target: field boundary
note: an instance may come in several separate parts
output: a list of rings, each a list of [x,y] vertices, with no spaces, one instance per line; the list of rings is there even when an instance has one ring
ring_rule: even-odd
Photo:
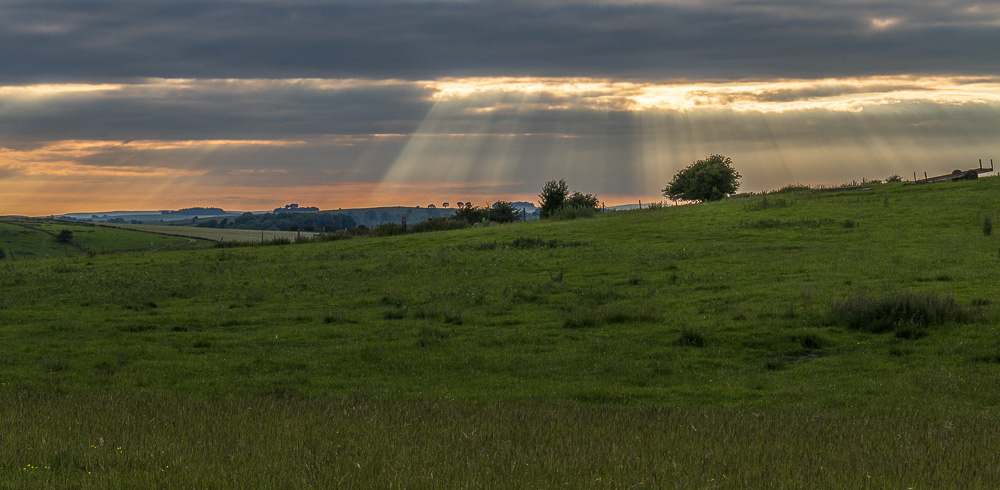
[[[207,228],[184,226],[171,226],[138,224],[100,223],[99,226],[105,226],[179,237],[199,239],[215,242],[239,242],[248,243],[272,241],[278,239],[295,240],[303,236],[310,238],[319,234],[313,232],[305,232],[262,230],[227,229],[213,228]]]

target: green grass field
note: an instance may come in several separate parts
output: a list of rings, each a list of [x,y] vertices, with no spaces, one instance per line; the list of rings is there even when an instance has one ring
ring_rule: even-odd
[[[103,253],[127,251],[156,251],[187,248],[205,247],[210,243],[197,237],[169,236],[165,234],[148,233],[93,224],[36,219],[10,219],[0,221],[0,248],[8,258],[16,260],[76,256],[90,253]],[[56,236],[61,230],[70,230],[74,236],[68,244],[57,240]]]
[[[1000,479],[993,450],[999,429],[994,412],[1000,400],[1000,315],[995,290],[1000,241],[984,224],[1000,215],[1000,178],[922,186],[876,185],[870,190],[838,193],[799,189],[688,206],[604,214],[592,219],[533,222],[441,232],[291,245],[115,254],[3,263],[0,267],[0,420],[0,481],[11,488],[108,486],[271,487],[664,487],[955,488],[988,487]]]

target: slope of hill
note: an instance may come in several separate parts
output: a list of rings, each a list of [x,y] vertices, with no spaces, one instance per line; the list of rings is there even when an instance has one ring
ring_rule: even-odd
[[[922,186],[876,185],[870,190],[838,193],[799,189],[688,206],[609,213],[590,220],[530,222],[443,232],[272,247],[216,249],[31,261],[0,266],[0,307],[4,320],[0,350],[3,395],[27,424],[56,424],[30,433],[56,440],[69,467],[106,465],[105,484],[151,481],[159,484],[300,486],[409,484],[457,486],[591,484],[603,486],[715,486],[724,480],[739,488],[787,477],[788,486],[976,486],[1000,477],[978,446],[991,444],[1000,392],[992,389],[1000,375],[1000,313],[994,289],[1000,245],[990,226],[1000,214],[1000,178]],[[107,429],[110,419],[81,416],[120,441],[145,441],[125,466],[114,453],[75,447],[98,430],[58,431],[81,418],[80,406],[136,421],[130,429]],[[238,459],[231,468],[204,447],[206,430]],[[157,421],[174,414],[196,428],[179,432]],[[256,476],[240,469],[283,461],[290,474],[271,468]],[[261,437],[275,437],[281,449],[248,450]],[[202,411],[220,424],[217,428],[183,414]],[[149,458],[140,453],[166,445],[174,454]],[[31,443],[19,439],[0,451],[18,451]],[[64,470],[66,481],[83,482],[81,473]],[[50,460],[57,448],[29,452]],[[178,474],[150,476],[167,465]],[[30,415],[46,411],[49,423]]]
[[[205,246],[207,241],[132,230],[118,229],[93,224],[37,219],[18,218],[0,221],[0,249],[5,257],[11,260],[76,256],[89,252],[98,253],[128,251],[147,251]],[[56,237],[63,230],[69,230],[73,237],[67,242],[59,241]]]

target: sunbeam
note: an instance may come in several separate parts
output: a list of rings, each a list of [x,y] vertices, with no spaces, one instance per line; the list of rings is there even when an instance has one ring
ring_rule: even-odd
[[[347,79],[227,80],[147,79],[135,83],[0,86],[0,181],[5,213],[61,213],[69,200],[47,197],[43,206],[25,193],[50,196],[57,183],[80,182],[74,191],[60,186],[65,194],[95,200],[117,193],[164,200],[201,193],[198,205],[224,193],[231,202],[261,203],[269,193],[304,201],[288,189],[330,188],[330,193],[316,193],[314,205],[332,207],[456,201],[534,200],[546,180],[566,179],[574,190],[633,201],[661,200],[660,190],[677,170],[714,152],[731,156],[744,178],[741,190],[760,191],[793,183],[816,184],[951,170],[994,155],[1000,117],[1000,78],[932,76],[883,76],[852,78],[749,80],[622,80],[587,78],[449,78],[425,81]],[[199,125],[206,119],[222,130],[204,132]],[[226,115],[224,101],[238,103],[239,110]],[[326,100],[315,107],[303,101]]]

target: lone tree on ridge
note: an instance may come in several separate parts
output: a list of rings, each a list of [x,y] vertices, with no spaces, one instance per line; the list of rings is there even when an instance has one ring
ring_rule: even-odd
[[[663,195],[674,200],[699,201],[712,201],[719,200],[730,194],[735,193],[739,186],[741,176],[732,166],[732,159],[720,154],[713,154],[706,158],[695,162],[678,172],[663,190]]]

